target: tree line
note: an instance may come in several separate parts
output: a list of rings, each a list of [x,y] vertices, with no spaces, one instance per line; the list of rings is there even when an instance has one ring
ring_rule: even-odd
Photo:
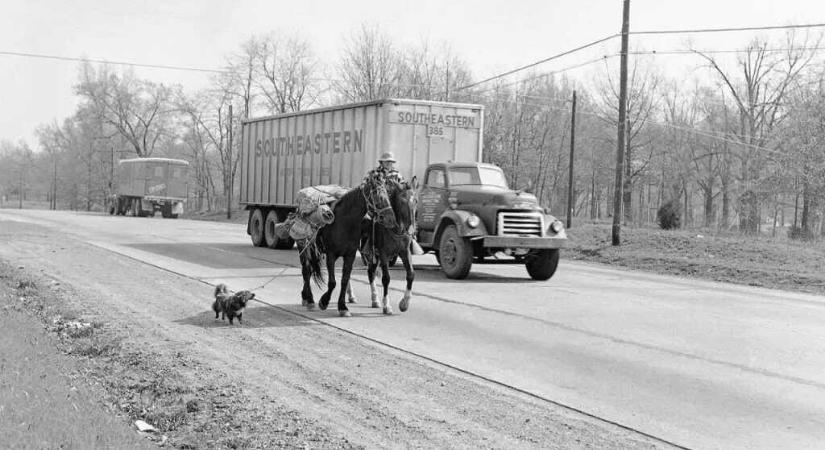
[[[483,153],[485,161],[501,166],[513,188],[529,190],[558,216],[567,216],[569,143],[574,132],[573,218],[595,220],[606,219],[612,211],[618,101],[617,71],[603,67],[576,78],[539,72],[476,84],[468,63],[446,46],[425,40],[414,46],[400,46],[378,27],[363,25],[344,39],[336,61],[322,61],[303,37],[276,33],[252,36],[227,58],[226,70],[214,74],[208,88],[195,92],[138,78],[130,71],[115,71],[111,66],[82,63],[74,89],[81,102],[75,113],[61,123],[43,124],[36,133],[41,151],[34,151],[25,144],[0,141],[0,200],[5,208],[22,205],[23,200],[41,201],[52,209],[103,210],[112,191],[114,167],[120,158],[159,156],[187,159],[192,166],[189,211],[216,211],[237,206],[236,180],[241,119],[297,111],[324,106],[392,97],[482,104],[485,109]],[[821,38],[789,33],[780,41],[756,37],[724,60],[718,54],[692,51],[703,76],[689,81],[663,72],[652,55],[633,57],[629,72],[625,155],[622,194],[623,223],[643,226],[656,222],[656,211],[665,204],[676,206],[684,226],[755,234],[789,227],[793,237],[814,238],[824,234],[825,190],[825,70],[818,47]],[[571,129],[571,97],[577,92],[576,128]]]

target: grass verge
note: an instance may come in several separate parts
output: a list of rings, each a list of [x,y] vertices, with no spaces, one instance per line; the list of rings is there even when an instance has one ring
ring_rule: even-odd
[[[820,242],[807,242],[761,236],[749,237],[736,234],[706,234],[701,231],[681,230],[668,231],[651,228],[621,228],[621,246],[611,246],[611,226],[607,224],[582,224],[568,230],[570,243],[563,253],[563,258],[600,263],[663,274],[778,289],[783,289],[825,295],[825,245]]]

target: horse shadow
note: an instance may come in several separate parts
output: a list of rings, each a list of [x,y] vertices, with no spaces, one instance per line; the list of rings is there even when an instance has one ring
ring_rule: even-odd
[[[489,283],[494,284],[498,283],[502,284],[509,283],[541,283],[541,281],[531,279],[525,269],[524,276],[507,276],[481,270],[474,268],[465,279],[457,280],[447,278],[437,264],[419,264],[414,265],[417,280],[436,281],[451,284],[466,283],[470,282],[475,283]],[[391,278],[396,278],[395,272],[400,271],[398,277],[403,279],[404,275],[404,268],[396,266],[390,268]],[[479,265],[482,269],[485,265]],[[494,267],[494,265],[489,266]]]

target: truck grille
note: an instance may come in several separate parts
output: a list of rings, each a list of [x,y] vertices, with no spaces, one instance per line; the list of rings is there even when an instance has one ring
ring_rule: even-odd
[[[543,222],[544,216],[538,212],[502,212],[498,214],[498,235],[525,236],[535,236],[542,237],[544,226]]]

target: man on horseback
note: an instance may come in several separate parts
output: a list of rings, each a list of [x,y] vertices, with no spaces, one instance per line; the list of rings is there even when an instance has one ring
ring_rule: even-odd
[[[364,183],[368,185],[377,182],[386,185],[387,181],[391,180],[401,184],[405,182],[404,178],[395,167],[396,161],[392,152],[384,152],[378,160],[379,164],[378,166],[368,172],[364,179]]]
[[[406,180],[394,166],[397,162],[392,152],[384,152],[378,160],[379,164],[376,168],[370,170],[364,178],[363,184],[369,188],[376,186],[384,186],[388,191],[392,191],[390,184],[396,183],[400,186],[406,186]],[[361,252],[366,263],[377,261],[374,245],[374,223],[367,217],[363,226]],[[414,254],[420,254],[423,252],[415,241],[414,236],[410,235],[413,242]]]

